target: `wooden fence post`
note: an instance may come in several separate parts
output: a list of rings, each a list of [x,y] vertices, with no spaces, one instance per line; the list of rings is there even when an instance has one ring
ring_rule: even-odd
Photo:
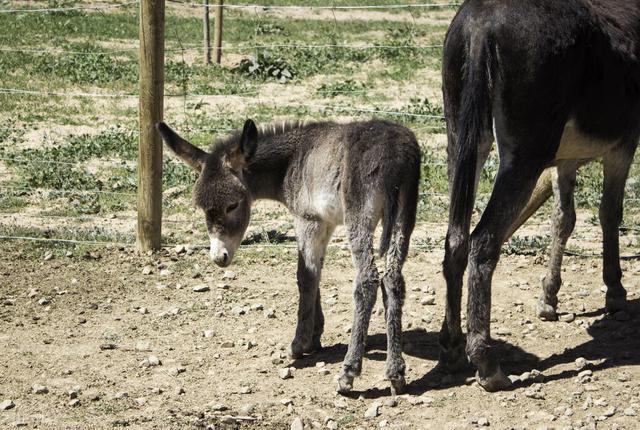
[[[140,41],[139,66],[139,139],[137,205],[137,244],[140,251],[156,250],[161,247],[162,198],[162,140],[155,128],[155,124],[163,119],[164,63],[164,34],[165,0],[141,0],[139,34]]]
[[[222,43],[223,13],[224,0],[216,0],[216,8],[214,34],[215,58],[216,63],[219,64],[221,63],[221,57],[222,51],[221,49]]]
[[[205,62],[207,65],[211,63],[211,49],[210,36],[209,13],[209,0],[203,0],[203,21],[204,43],[204,48]]]

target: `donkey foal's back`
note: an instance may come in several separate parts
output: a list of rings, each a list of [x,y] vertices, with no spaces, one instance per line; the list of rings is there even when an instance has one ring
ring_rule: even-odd
[[[356,273],[354,280],[354,315],[351,338],[338,382],[338,392],[351,391],[354,378],[360,374],[368,327],[380,280],[374,260],[374,230],[381,219],[383,226],[379,254],[386,257],[386,270],[382,280],[388,343],[386,373],[395,393],[404,387],[405,364],[402,357],[401,320],[405,289],[402,271],[415,221],[420,165],[420,151],[414,133],[397,123],[376,119],[345,124],[326,122],[306,124],[289,124],[259,131],[251,120],[247,120],[242,131],[216,143],[208,154],[181,138],[162,122],[157,127],[170,149],[200,174],[194,188],[194,202],[205,212],[211,244],[211,257],[219,266],[228,266],[248,226],[252,201],[263,198],[284,203],[294,216],[298,247],[297,285],[300,293],[297,328],[288,353],[293,359],[320,349],[324,323],[319,290],[319,282],[326,248],[336,226],[345,223]]]

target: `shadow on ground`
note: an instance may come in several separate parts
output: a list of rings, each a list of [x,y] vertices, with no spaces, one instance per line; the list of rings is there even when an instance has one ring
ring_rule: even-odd
[[[594,322],[587,330],[592,339],[573,348],[567,348],[561,353],[552,355],[544,359],[502,340],[494,340],[494,346],[500,355],[502,368],[508,374],[518,375],[534,369],[544,372],[544,381],[553,381],[567,379],[576,377],[580,371],[576,369],[560,371],[554,374],[547,371],[559,365],[573,363],[579,356],[595,363],[586,367],[595,373],[600,370],[623,366],[640,364],[640,325],[636,316],[640,314],[640,299],[629,301],[628,314],[631,318],[621,321],[608,316]],[[408,394],[420,395],[428,391],[441,390],[470,383],[475,372],[471,367],[455,375],[444,374],[435,366],[439,353],[438,332],[428,332],[422,329],[415,329],[404,332],[404,354],[410,356],[434,362],[434,368],[418,379],[409,382],[407,389]],[[297,368],[314,367],[316,362],[337,363],[342,362],[348,345],[340,343],[326,347],[314,354],[295,361],[290,365]],[[368,336],[365,360],[385,361],[386,357],[386,334],[379,333]],[[355,397],[375,398],[391,395],[389,388],[381,390],[354,391],[349,395]],[[511,390],[534,384],[535,380],[514,382]],[[595,317],[604,314],[604,309],[577,315],[584,318]],[[551,339],[540,342],[555,342]]]

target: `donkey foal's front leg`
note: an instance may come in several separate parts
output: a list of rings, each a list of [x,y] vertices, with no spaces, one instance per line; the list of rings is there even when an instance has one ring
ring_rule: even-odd
[[[297,279],[299,294],[298,321],[295,336],[289,348],[289,356],[293,359],[301,358],[304,353],[309,353],[319,350],[321,346],[320,339],[324,325],[324,319],[321,311],[319,284],[326,247],[334,228],[324,223],[297,219],[295,225],[298,242],[298,262]]]

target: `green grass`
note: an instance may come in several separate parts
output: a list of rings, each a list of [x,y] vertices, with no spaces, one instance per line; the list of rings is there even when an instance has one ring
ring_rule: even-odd
[[[373,113],[356,111],[365,107],[382,111],[377,116],[398,121],[413,129],[421,142],[444,133],[442,102],[428,86],[438,86],[442,52],[439,47],[425,48],[441,44],[446,24],[418,24],[379,19],[351,20],[280,18],[253,11],[226,10],[224,32],[224,66],[203,64],[201,52],[201,19],[194,8],[191,13],[171,2],[167,4],[165,80],[165,119],[181,134],[200,147],[206,147],[230,129],[238,129],[248,116],[263,125],[284,119],[370,118]],[[117,214],[135,209],[137,138],[137,98],[66,97],[71,93],[137,94],[138,90],[138,6],[131,6],[107,12],[71,12],[43,14],[0,14],[0,45],[4,47],[27,47],[35,49],[56,49],[52,52],[0,52],[0,87],[62,93],[49,96],[0,94],[0,156],[6,173],[0,176],[0,186],[52,189],[47,193],[0,189],[0,212],[13,214],[30,208],[39,213],[65,216]],[[424,147],[418,217],[419,221],[444,223],[448,215],[448,194],[445,148]],[[169,156],[164,157],[163,188],[177,191],[163,202],[165,216],[187,211],[190,206],[190,192],[196,174]],[[580,210],[596,215],[602,189],[601,164],[595,163],[580,170],[575,199]],[[50,233],[37,230],[13,231],[33,235],[57,234],[71,238],[107,238],[133,241],[128,235],[120,237],[118,232],[96,231],[76,227]],[[487,202],[498,167],[497,157],[492,154],[481,175],[474,221]],[[514,238],[504,249],[511,253],[537,252],[547,246],[544,237]],[[640,204],[631,199],[626,206],[626,225],[633,228],[640,225]],[[627,191],[628,198],[640,199],[637,164],[633,169]],[[59,125],[92,126],[92,133],[54,133]],[[283,237],[266,231],[249,238],[256,243],[279,242]],[[246,99],[229,98],[229,103],[215,104],[210,98],[192,95],[245,95]],[[181,241],[189,235],[179,228],[170,227],[167,241]],[[334,0],[334,6],[372,4],[371,0]],[[260,5],[301,4],[295,0],[259,0]],[[271,96],[294,94],[291,104],[271,102]],[[82,3],[74,0],[54,0],[36,5],[73,5]],[[51,130],[54,135],[34,142],[33,131]],[[323,45],[369,45],[373,49],[354,49]],[[422,243],[428,249],[442,246],[436,238]],[[544,219],[550,215],[550,204],[545,205],[537,218]],[[307,104],[338,106],[345,110],[312,107]],[[417,17],[431,12],[421,9],[410,10]],[[375,0],[375,4],[396,4],[397,0]],[[319,0],[306,0],[307,5],[327,5]],[[263,48],[254,45],[302,45]],[[452,16],[453,12],[437,11],[438,16]],[[402,13],[407,11],[391,9],[383,12]],[[398,93],[404,87],[416,89]]]

